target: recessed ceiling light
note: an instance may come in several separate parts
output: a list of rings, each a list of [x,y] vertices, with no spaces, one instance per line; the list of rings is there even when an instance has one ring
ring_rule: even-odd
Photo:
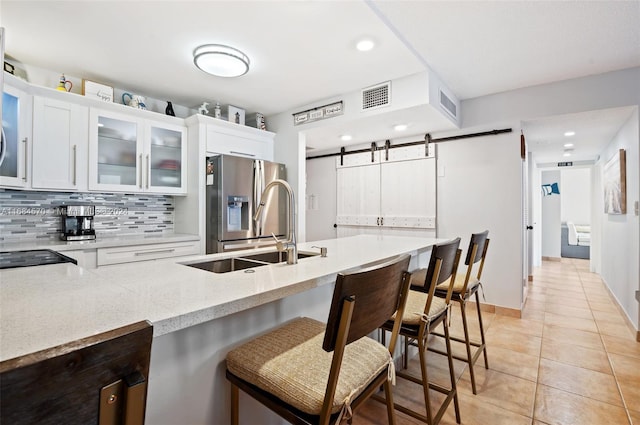
[[[571,155],[571,153],[570,152],[566,152],[562,155],[565,157],[570,157]]]
[[[564,133],[564,136],[569,137],[576,135],[574,131],[568,131]]]
[[[340,138],[341,140],[347,142],[345,141],[349,141],[352,140],[352,136],[348,134],[343,134],[345,135],[341,135]]]
[[[572,143],[568,143],[564,144],[565,149],[566,148],[570,148],[574,146],[574,144]]]
[[[368,51],[372,50],[375,46],[375,44],[373,40],[367,38],[361,40],[357,42],[356,47],[359,51]]]
[[[405,124],[398,124],[393,127],[395,131],[403,131],[407,129],[407,125]]]

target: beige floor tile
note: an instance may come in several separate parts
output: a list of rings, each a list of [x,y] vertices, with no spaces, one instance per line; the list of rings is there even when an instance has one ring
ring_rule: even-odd
[[[602,339],[604,340],[605,348],[607,352],[625,355],[635,357],[640,359],[640,343],[632,339],[622,338],[604,334],[606,335],[602,335]]]
[[[521,319],[504,316],[501,316],[494,321],[493,326],[493,331],[505,331],[518,332],[524,334],[541,337],[543,329],[543,323],[536,321],[532,321],[525,319]]]
[[[461,393],[459,397],[462,425],[531,425],[531,418],[526,416],[517,414],[489,403],[486,403],[472,395]],[[442,425],[456,425],[455,416],[453,408],[449,406],[445,415],[440,423]]]
[[[386,405],[378,401],[369,399],[358,410],[354,412],[353,420],[353,424],[358,425],[370,425],[387,424],[387,418]],[[395,415],[396,425],[424,425],[424,423],[416,419],[402,413],[396,410]],[[394,393],[394,402],[396,397]]]
[[[538,379],[538,383],[566,391],[596,400],[619,406],[623,406],[621,398],[617,388],[615,378],[611,375],[543,358],[540,362],[540,370]]]
[[[603,321],[598,321],[597,324],[598,329],[601,334],[615,336],[622,338],[633,340],[634,338],[634,334],[624,322],[618,322],[618,323]]]
[[[606,322],[625,323],[625,319],[619,312],[592,310],[593,317],[597,322],[601,321]]]
[[[534,418],[545,423],[556,425],[619,424],[627,424],[628,420],[626,412],[623,408],[567,392],[544,385],[538,385],[536,397],[536,404]]]
[[[635,411],[630,409],[628,413],[629,413],[632,420],[632,425],[640,425],[640,411]]]
[[[610,298],[608,294],[595,294],[587,293],[586,296],[588,301],[591,303],[593,302],[606,304],[607,303],[611,303],[611,305],[614,305],[614,301]]]
[[[544,314],[545,314],[544,310],[532,309],[525,308],[522,312],[521,315],[522,319],[524,319],[534,321],[544,322]]]
[[[589,306],[592,310],[605,311],[618,313],[618,309],[616,307],[613,303],[614,302],[605,302],[589,301]]]
[[[493,370],[486,370],[483,368],[476,368],[476,383],[477,393],[475,396],[479,401],[499,407],[521,415],[531,417],[533,411],[536,383],[531,381]],[[458,391],[469,396],[473,396],[468,369],[466,369],[458,383]]]
[[[544,323],[547,324],[565,327],[579,330],[592,332],[597,333],[598,329],[594,320],[592,319],[586,319],[574,317],[565,316],[547,312],[546,311]]]
[[[565,289],[561,290],[553,289],[548,289],[546,293],[547,298],[556,298],[560,300],[564,300],[564,299],[568,298],[572,299],[587,300],[585,295],[583,291],[578,292],[570,292]]]
[[[617,379],[624,379],[630,381],[635,380],[640,387],[640,364],[636,358],[618,354],[609,353],[609,357],[611,361],[614,372]]]
[[[597,333],[582,331],[554,325],[545,324],[543,334],[543,338],[547,338],[563,342],[568,342],[582,347],[603,350],[604,348],[601,341],[601,337]]]
[[[524,334],[518,332],[504,331],[498,331],[492,327],[486,334],[486,340],[488,347],[497,346],[515,351],[521,352],[533,356],[539,356],[541,343],[541,338]]]
[[[572,307],[560,304],[547,304],[545,307],[545,311],[551,313],[559,315],[572,317],[579,318],[589,319],[593,319],[592,311],[587,308],[580,308]]]
[[[589,302],[585,299],[572,298],[562,297],[550,297],[547,301],[547,303],[558,304],[565,306],[580,308],[587,309],[591,309]]]
[[[606,352],[600,349],[596,350],[575,345],[570,343],[543,338],[542,344],[541,357],[571,365],[585,368],[612,375],[613,373]]]
[[[636,380],[618,379],[618,382],[626,407],[631,410],[635,410],[640,415],[640,381]]]
[[[494,370],[521,378],[536,382],[538,370],[539,357],[511,350],[497,346],[487,346],[487,354],[489,361],[489,369]],[[482,354],[478,359],[475,366],[475,370],[479,368],[484,368],[484,359]]]
[[[547,289],[546,293],[552,296],[559,291],[563,293],[566,296],[573,296],[577,294],[584,296],[584,290],[581,283],[578,281],[573,282],[553,283],[546,283],[545,288]]]

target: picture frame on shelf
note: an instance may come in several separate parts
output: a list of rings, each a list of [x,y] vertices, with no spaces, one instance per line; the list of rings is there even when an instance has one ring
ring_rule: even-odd
[[[228,121],[234,123],[242,125],[245,125],[245,110],[231,105],[228,105]]]
[[[94,98],[101,100],[105,102],[113,102],[114,95],[114,91],[113,87],[112,87],[86,79],[82,79],[82,95],[89,97]]]

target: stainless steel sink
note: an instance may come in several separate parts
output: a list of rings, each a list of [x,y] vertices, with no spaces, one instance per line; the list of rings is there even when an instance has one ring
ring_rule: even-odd
[[[183,264],[185,265],[215,273],[226,273],[241,270],[247,270],[266,265],[287,262],[287,252],[270,251],[251,255],[244,255],[236,257],[217,260],[209,260],[197,263]],[[319,253],[307,252],[298,252],[298,259],[302,259],[319,255]]]

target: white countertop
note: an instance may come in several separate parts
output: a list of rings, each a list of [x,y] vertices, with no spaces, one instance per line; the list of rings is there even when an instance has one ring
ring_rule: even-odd
[[[98,236],[96,240],[78,241],[69,241],[53,240],[49,239],[41,241],[17,242],[8,242],[0,243],[0,251],[14,251],[40,249],[50,249],[61,252],[75,250],[81,250],[127,246],[134,246],[161,243],[195,241],[200,239],[198,235],[184,234],[149,234],[118,236]]]
[[[335,282],[336,273],[405,253],[416,254],[443,240],[407,237],[362,235],[353,237],[297,244],[300,251],[319,251],[310,247],[316,245],[328,247],[328,257],[317,256],[301,259],[296,266],[282,263],[258,267],[251,273],[240,271],[218,274],[187,266],[182,263],[239,256],[238,252],[114,265],[90,270],[70,264],[60,264],[0,270],[0,361],[48,348],[142,320],[148,320],[154,324],[154,336],[158,336],[254,307],[325,284]],[[256,253],[273,250],[267,248],[250,251]]]

